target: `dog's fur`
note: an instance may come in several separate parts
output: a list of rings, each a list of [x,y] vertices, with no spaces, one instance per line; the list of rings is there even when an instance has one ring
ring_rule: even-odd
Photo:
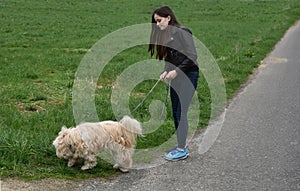
[[[110,151],[116,163],[113,168],[119,168],[123,172],[128,172],[132,166],[132,156],[133,154],[137,136],[142,135],[142,131],[140,123],[136,120],[129,117],[130,116],[125,116],[118,122],[110,121],[106,121],[95,123],[83,123],[73,128],[69,128],[63,127],[56,138],[53,143],[56,149],[56,154],[59,158],[68,159],[68,166],[71,167],[78,161],[84,160],[84,166],[81,167],[82,170],[90,169],[97,165],[96,155],[103,149],[108,148]]]

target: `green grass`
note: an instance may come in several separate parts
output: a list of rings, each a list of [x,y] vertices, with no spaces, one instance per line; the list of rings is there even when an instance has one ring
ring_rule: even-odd
[[[159,0],[151,1],[96,1],[92,0],[82,1],[60,1],[56,0],[42,1],[36,1],[15,0],[13,1],[0,1],[0,156],[0,177],[16,177],[34,179],[49,177],[64,178],[68,179],[75,178],[108,177],[117,172],[109,164],[99,159],[99,164],[92,170],[84,172],[80,171],[79,167],[71,168],[66,167],[66,162],[57,158],[52,143],[62,125],[71,126],[75,125],[72,108],[72,90],[75,73],[80,62],[88,49],[102,37],[120,28],[136,24],[149,22],[152,11],[157,7],[162,5]],[[182,1],[167,1],[163,3],[172,7],[182,24],[192,29],[194,35],[204,43],[215,57],[221,70],[226,84],[227,98],[231,98],[240,86],[259,64],[285,32],[300,17],[300,4],[298,0],[280,0],[276,1],[244,0]],[[127,50],[116,56],[105,68],[99,79],[96,100],[97,110],[100,120],[115,119],[110,103],[113,82],[122,71],[130,64],[150,58],[145,46],[138,46]],[[168,118],[163,127],[139,140],[137,147],[142,148],[154,147],[165,141],[173,133],[171,113],[169,106],[168,111]],[[210,93],[205,80],[202,76],[199,81],[198,94],[201,106],[199,128],[203,128],[208,123],[210,116]],[[150,117],[148,109],[149,104],[152,99],[164,100],[164,86],[160,85],[153,93],[142,107],[135,115],[140,121],[147,121]],[[131,95],[130,107],[133,108],[139,103],[155,82],[147,81],[138,85]]]

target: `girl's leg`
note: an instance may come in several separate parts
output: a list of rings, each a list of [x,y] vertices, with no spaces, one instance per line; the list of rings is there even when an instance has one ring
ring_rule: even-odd
[[[174,88],[171,86],[170,90],[170,94],[172,106],[172,112],[174,123],[175,129],[176,131],[179,125],[180,117],[181,113],[181,109],[179,97],[176,92]]]
[[[198,77],[199,73],[197,72],[191,72],[187,74],[182,74],[173,80],[171,85],[171,89],[170,94],[171,92],[172,109],[177,136],[178,147],[182,149],[185,148],[186,144],[186,140],[188,132],[188,119],[187,115],[190,104],[193,96],[197,87],[198,81]]]

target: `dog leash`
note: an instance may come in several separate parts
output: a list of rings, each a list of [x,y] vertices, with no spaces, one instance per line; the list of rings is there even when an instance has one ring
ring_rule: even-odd
[[[162,79],[158,79],[157,81],[148,93],[143,99],[131,112],[132,113],[133,113],[140,107],[141,107],[144,102],[149,96],[153,91],[158,84],[161,80]]]

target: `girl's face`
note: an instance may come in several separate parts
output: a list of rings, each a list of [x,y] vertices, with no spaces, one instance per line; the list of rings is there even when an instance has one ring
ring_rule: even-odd
[[[162,17],[156,14],[154,14],[154,18],[156,22],[158,27],[162,30],[166,29],[168,26],[169,22],[171,19],[171,17],[170,16],[166,17]]]

